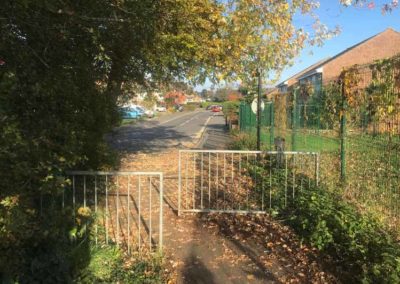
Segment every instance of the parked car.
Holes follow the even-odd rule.
[[[156,109],[157,112],[166,112],[166,107],[164,106],[157,106]]]
[[[183,106],[178,104],[174,106],[174,109],[177,111],[182,112],[183,110]]]
[[[139,106],[134,106],[133,108],[138,112],[140,116],[143,116],[145,113],[145,109]]]
[[[222,110],[222,106],[220,105],[211,105],[210,110],[213,112],[221,112]]]
[[[221,112],[222,108],[219,106],[213,106],[211,109],[212,112]]]
[[[145,115],[150,118],[154,117],[154,112],[151,110],[149,110],[144,107],[140,106],[136,106],[136,107],[141,114],[144,115]]]
[[[213,106],[214,108],[214,105],[208,105],[206,108],[206,110],[211,110]]]
[[[135,119],[139,117],[139,113],[138,112],[135,108],[129,107],[124,107],[120,108],[120,111],[123,119]]]

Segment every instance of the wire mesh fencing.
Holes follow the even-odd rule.
[[[261,121],[260,123],[262,131],[262,142],[269,150],[273,150],[274,125],[274,106],[272,102],[265,103],[261,113]],[[245,131],[249,133],[255,134],[257,127],[257,121],[256,114],[254,113],[250,104],[246,102],[242,102],[239,107],[239,126],[241,131]]]
[[[285,142],[285,150],[292,151],[313,151],[321,153],[321,181],[334,191],[343,187],[343,197],[352,202],[363,212],[373,213],[384,221],[395,230],[400,229],[400,161],[399,157],[400,149],[400,56],[361,66],[355,66],[344,71],[337,81],[328,82],[321,88],[314,88],[307,85],[300,85],[289,93],[276,95],[273,100],[274,108],[274,142],[278,138]]]

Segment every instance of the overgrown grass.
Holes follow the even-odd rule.
[[[340,143],[339,139],[331,138],[316,134],[317,133],[309,133],[297,132],[295,136],[296,141],[295,144],[295,149],[298,151],[328,152],[338,151],[340,147]],[[236,133],[232,147],[232,148],[241,149],[252,150],[256,150],[256,131],[255,130],[247,132]],[[271,137],[270,129],[263,128],[261,132],[261,136],[262,148],[265,150],[274,150],[273,140],[272,142]],[[286,133],[277,132],[273,138],[281,137],[285,139],[285,150],[293,150],[292,143],[293,136],[291,132],[287,131]]]
[[[165,283],[167,278],[163,271],[163,258],[161,254],[148,252],[140,254],[134,251],[130,254],[127,253],[126,248],[117,245],[111,241],[107,245],[104,239],[105,229],[97,219],[99,212],[95,215],[88,207],[80,207],[77,222],[76,230],[71,231],[69,235],[72,243],[76,243],[69,256],[72,266],[70,271],[72,282],[77,283]],[[92,230],[96,221],[97,227],[97,233]]]
[[[120,126],[121,124],[121,126],[128,125],[135,125],[137,123],[138,119],[122,119]]]
[[[90,261],[75,277],[74,282],[77,283],[165,283],[166,281],[162,267],[162,257],[155,255],[144,258],[136,257],[128,257],[122,250],[115,246],[107,246],[97,247],[92,245],[90,249]]]

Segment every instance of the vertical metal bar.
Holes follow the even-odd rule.
[[[223,177],[224,183],[224,190],[223,195],[224,203],[223,201],[224,207],[225,209],[226,207],[225,199],[226,195],[226,153],[224,152],[223,158],[224,174],[224,179]]]
[[[239,193],[243,184],[242,181],[241,164],[242,156],[240,152],[239,155],[239,160],[238,167],[239,175],[238,188]],[[239,210],[241,210],[241,198],[239,198]]]
[[[151,175],[149,178],[149,210],[150,214],[149,219],[149,243],[150,251],[152,248],[152,184]]]
[[[316,154],[316,159],[315,157],[316,161],[315,170],[316,182],[316,186],[320,185],[319,184],[319,168],[320,164],[319,159],[319,154]]]
[[[193,184],[194,182],[193,189],[193,209],[195,209],[195,200],[196,184],[196,153],[193,153],[193,168],[194,166],[193,175]]]
[[[187,152],[185,162],[185,187],[186,185],[185,192],[185,208],[188,209],[188,169],[189,165],[188,167],[189,161],[189,155]]]
[[[129,255],[131,251],[130,248],[130,214],[130,176],[128,176],[128,183],[127,188],[128,186],[127,203],[127,217],[128,221],[127,228],[128,232],[127,233],[127,241],[128,253]]]
[[[83,176],[84,188],[84,207],[86,207],[86,175]]]
[[[341,84],[342,108],[342,109],[340,121],[340,151],[341,165],[341,169],[340,174],[341,180],[343,183],[346,179],[346,104],[345,89],[345,85],[344,80]]]
[[[303,170],[305,157],[303,157],[300,161],[300,171],[301,175],[299,176],[301,176],[300,183],[300,190],[301,192],[303,188],[304,174]]]
[[[256,192],[257,188],[257,154],[255,154],[254,157],[254,166],[253,164],[254,172],[254,192]],[[249,200],[248,201],[249,203]]]
[[[296,174],[296,156],[297,155],[293,154],[293,179],[292,184],[293,182],[292,187],[292,199],[296,198],[295,197],[295,190]]]
[[[291,139],[292,147],[292,151],[296,151],[296,145],[297,119],[297,104],[296,106],[297,99],[298,87],[296,87],[293,91],[293,101],[292,120],[292,135]]]
[[[249,202],[249,190],[250,190],[249,186],[245,186],[247,187],[246,190],[246,210],[248,210],[249,206],[248,208]],[[249,159],[249,155],[247,152],[246,157],[246,165],[248,168],[249,170],[250,168]],[[250,177],[250,172],[249,175]]]
[[[264,211],[264,206],[265,190],[265,185],[264,180],[263,178],[261,182],[262,192],[262,202],[261,211]]]
[[[159,249],[160,253],[162,251],[163,241],[163,175],[161,172],[160,177],[160,213],[160,217],[159,224],[160,222],[159,231]]]
[[[274,103],[271,103],[270,106],[270,121],[271,125],[270,130],[270,148],[271,152],[273,150],[274,142]]]
[[[96,218],[95,225],[95,243],[97,247],[98,241],[98,229],[97,218],[98,206],[97,189],[97,175],[95,175],[94,185],[95,189],[95,214]]]
[[[211,209],[211,154],[209,151],[208,156],[209,156],[208,159],[208,193],[209,209]]]
[[[284,156],[285,154],[285,208],[287,205],[287,199],[288,183],[288,166],[287,159],[287,155],[285,152]]]
[[[219,176],[218,178],[219,172],[219,156],[217,152],[216,156],[216,160],[217,158],[216,163],[216,207],[218,211],[219,207],[219,201],[218,203],[219,197]]]
[[[272,158],[270,154],[269,159],[270,165],[269,182],[269,208],[272,209]]]
[[[105,189],[106,197],[106,221],[105,226],[106,228],[105,227],[106,233],[106,244],[108,245],[109,238],[108,235],[108,217],[109,213],[108,198],[108,176],[107,174],[105,178],[106,180],[106,185]]]
[[[232,152],[231,157],[231,196],[233,196],[234,192],[234,155]],[[234,201],[233,197],[231,201],[232,203],[232,209],[234,209]]]
[[[201,190],[200,188],[201,192],[201,209],[204,209],[203,204],[203,174],[204,166],[203,164],[204,160],[204,156],[202,151],[201,156]]]
[[[178,170],[178,216],[180,216],[181,212],[181,149],[179,152]]]
[[[141,177],[139,174],[138,179],[138,237],[139,251],[141,254]]]
[[[116,223],[117,227],[116,242],[117,246],[119,246],[119,235],[120,231],[119,216],[119,176],[116,176],[116,188],[117,192],[116,209]]]
[[[308,159],[307,160],[307,172],[310,172],[308,171],[312,172],[312,167],[313,166],[309,165],[313,163]],[[308,180],[308,188],[311,188],[311,173],[309,174],[307,174]]]

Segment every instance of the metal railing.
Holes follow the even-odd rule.
[[[94,214],[94,238],[96,245],[100,242],[106,244],[113,243],[119,246],[124,246],[130,254],[133,249],[139,252],[146,251],[162,250],[163,238],[163,172],[146,172],[114,171],[105,172],[101,171],[70,171],[66,173],[71,179],[71,187],[63,192],[62,207],[71,206],[75,216],[78,208],[89,208]]]
[[[278,202],[278,194],[283,192],[285,206],[288,198],[294,197],[296,191],[312,184],[318,185],[319,179],[319,154],[314,152],[305,152],[251,151],[206,150],[179,150],[178,195],[178,216],[183,212],[212,212],[235,213],[264,213],[273,206],[274,202]]]

